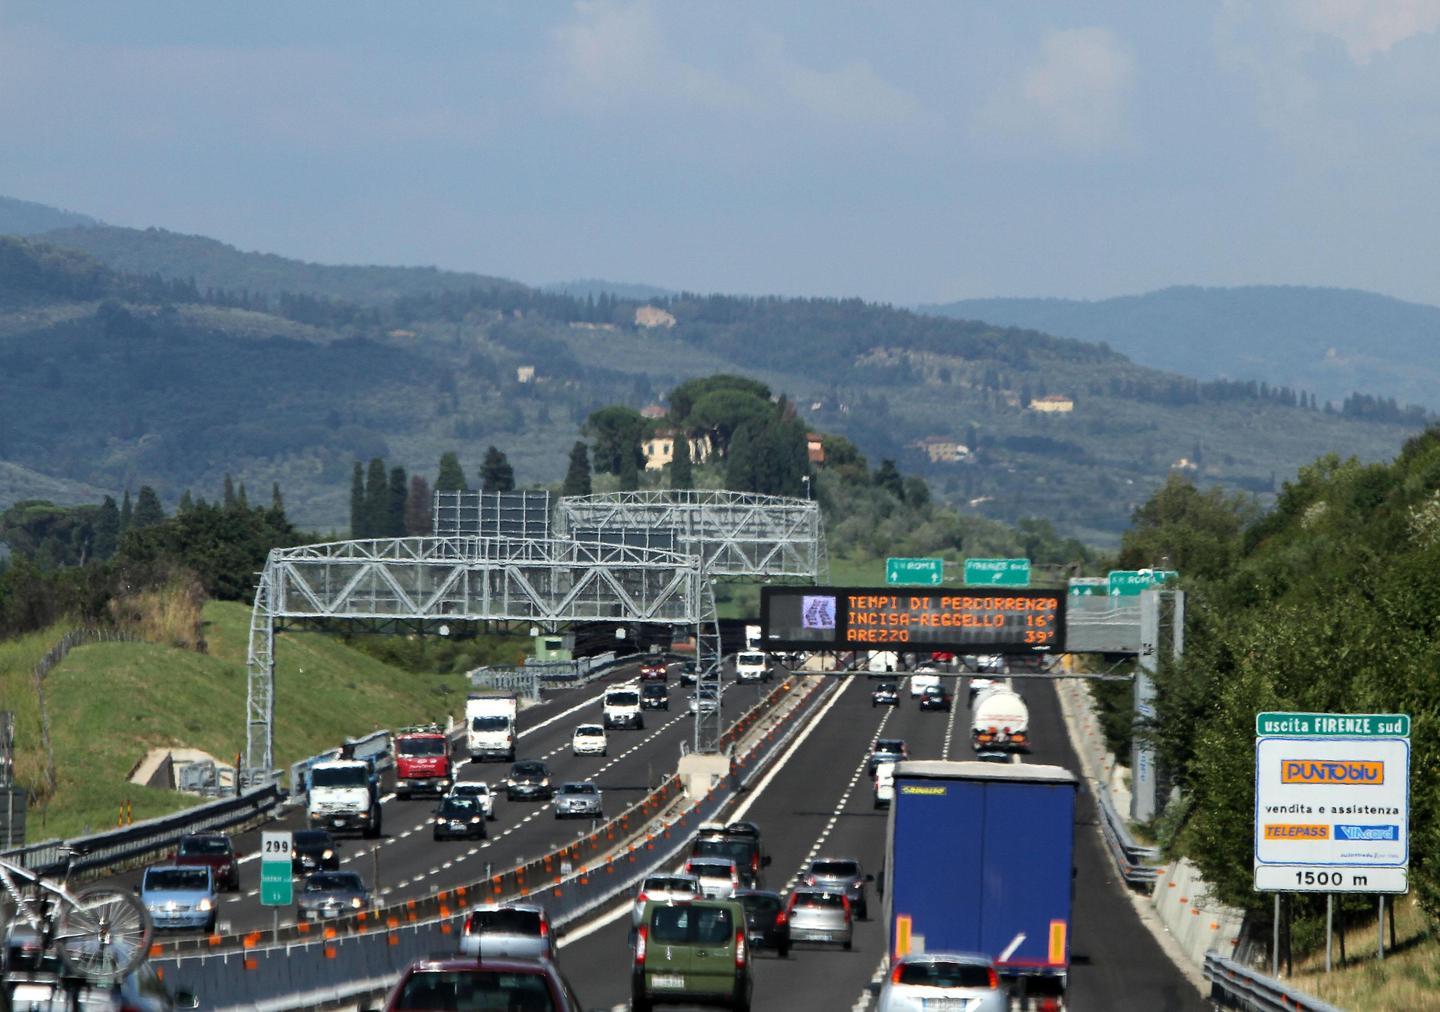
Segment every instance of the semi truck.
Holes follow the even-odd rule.
[[[466,704],[466,723],[467,745],[471,760],[479,762],[493,758],[511,762],[515,761],[516,723],[518,712],[518,700],[514,694],[469,694]]]
[[[1068,979],[1071,942],[1076,776],[1059,766],[938,761],[901,761],[893,767],[893,797],[888,818],[886,863],[883,878],[888,950],[892,959],[927,952],[978,952],[988,955],[1021,996],[1063,996]]]
[[[1000,684],[978,692],[972,706],[972,745],[976,753],[993,752],[1020,752],[1029,751],[1028,707],[1018,693]]]
[[[436,723],[405,728],[395,736],[396,795],[405,800],[416,794],[431,794],[441,796],[448,792],[454,779],[449,752],[449,741],[442,727]]]

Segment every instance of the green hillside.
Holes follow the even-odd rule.
[[[0,196],[0,235],[30,235],[63,228],[95,226],[101,223],[85,215],[58,209],[38,203]]]
[[[184,807],[192,800],[166,791],[142,788],[127,783],[128,774],[151,748],[176,747],[199,748],[230,762],[244,747],[246,681],[245,656],[250,608],[242,604],[212,602],[205,608],[207,655],[144,643],[107,643],[76,648],[50,675],[46,683],[59,790],[46,806],[31,812],[30,839],[100,830],[114,822],[121,799],[131,799],[136,820]],[[339,743],[345,736],[461,712],[465,692],[462,675],[407,674],[327,636],[310,633],[281,633],[277,638],[275,751],[280,767]],[[0,689],[19,704],[17,773],[33,787],[42,768],[29,668],[54,638],[46,634],[0,644]]]

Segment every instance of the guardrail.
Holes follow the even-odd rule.
[[[1337,1007],[1292,988],[1215,952],[1210,952],[1205,955],[1204,975],[1211,983],[1210,998],[1217,1008],[1241,1009],[1250,1012],[1342,1012]]]
[[[692,828],[713,817],[735,794],[734,786],[780,750],[800,721],[777,724],[733,762],[731,779],[661,823],[654,820],[681,797],[679,778],[675,776],[630,809],[567,846],[509,872],[356,917],[281,930],[279,939],[267,930],[243,936],[241,949],[219,949],[207,938],[184,943],[184,951],[170,950],[154,959],[168,983],[199,994],[204,1008],[288,1009],[365,996],[387,988],[411,958],[455,946],[467,904],[521,898],[543,903],[559,929],[626,894],[644,875],[678,859],[690,842]],[[817,681],[799,705],[814,708],[832,680]]]
[[[169,815],[143,821],[121,829],[64,840],[54,839],[6,853],[0,856],[31,871],[46,874],[63,869],[65,847],[78,851],[71,867],[73,873],[115,866],[174,848],[182,836],[192,833],[223,829],[245,823],[268,813],[279,804],[281,797],[278,785],[271,784],[246,791],[239,796],[222,799]]]
[[[1096,790],[1101,818],[1101,828],[1110,854],[1119,872],[1129,885],[1154,886],[1161,870],[1149,864],[1159,857],[1159,849],[1137,843],[1132,837],[1124,820],[1115,810],[1108,788],[1103,784],[1096,784]]]

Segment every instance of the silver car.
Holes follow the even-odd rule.
[[[698,898],[702,895],[699,881],[695,876],[682,874],[654,874],[643,879],[637,891],[632,914],[632,921],[637,927],[643,918],[645,903],[651,901],[666,903],[686,902]]]
[[[449,796],[474,798],[482,807],[487,820],[495,819],[494,812],[495,796],[488,784],[482,781],[456,781],[450,790]]]
[[[704,897],[722,899],[728,898],[741,885],[737,865],[733,859],[717,857],[692,857],[686,863],[685,872],[698,880]]]
[[[297,919],[301,921],[325,919],[353,914],[370,909],[372,902],[370,892],[358,873],[340,871],[336,872],[317,872],[306,879],[298,901]]]
[[[461,953],[482,958],[555,958],[554,938],[548,917],[543,907],[534,904],[508,903],[481,905],[471,910],[464,922],[460,943]]]
[[[985,955],[970,953],[928,953],[903,957],[895,962],[878,999],[877,1012],[923,1012],[936,1009],[953,1009],[965,1012],[1007,1012],[1009,1005],[1008,989],[1002,987],[993,964]]]
[[[811,861],[802,878],[804,885],[843,892],[854,909],[854,915],[862,920],[868,917],[867,883],[875,881],[873,875],[864,873],[859,860],[851,858],[819,858]]]
[[[602,791],[592,782],[570,782],[562,785],[556,794],[554,805],[556,818],[587,818],[598,819],[603,818],[602,805]]]
[[[852,947],[853,925],[851,904],[843,891],[819,887],[800,887],[792,891],[787,906],[791,942],[814,942],[837,943],[847,950]]]

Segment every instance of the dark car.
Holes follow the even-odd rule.
[[[753,947],[773,949],[781,959],[789,957],[790,945],[789,923],[784,899],[779,893],[761,890],[738,890],[731,898],[739,902],[744,909],[746,918],[747,934]]]
[[[437,956],[416,960],[402,972],[384,1007],[384,1012],[399,1012],[403,1010],[438,1010],[442,1012],[469,1012],[473,1010],[522,1010],[526,1012],[585,1012],[580,1000],[554,963],[544,959],[488,958]]]
[[[667,686],[660,682],[648,682],[641,685],[641,706],[645,709],[658,709],[669,710],[669,699]]]
[[[509,775],[504,782],[508,801],[513,801],[521,799],[548,800],[554,796],[554,789],[551,785],[549,768],[544,762],[537,760],[519,760],[512,765]]]
[[[433,822],[433,839],[437,841],[444,839],[484,839],[487,835],[485,810],[477,798],[458,795],[447,795],[436,810]]]
[[[939,710],[947,712],[951,710],[951,696],[943,685],[937,686],[927,686],[919,701],[919,708],[926,711]]]
[[[316,920],[346,916],[369,910],[373,904],[372,895],[359,874],[354,872],[319,872],[307,877],[297,900],[297,921]]]
[[[881,705],[898,705],[900,698],[897,684],[889,682],[879,684],[871,693],[872,708]]]
[[[658,658],[642,662],[640,666],[640,677],[643,682],[653,680],[663,682],[668,679],[668,666],[664,660]]]
[[[240,887],[239,869],[231,838],[222,834],[192,834],[181,838],[172,863],[181,866],[205,866],[211,868],[217,887],[227,891],[238,891]]]
[[[908,747],[903,739],[880,738],[875,741],[869,761],[869,774],[873,777],[876,769],[880,764],[904,761],[908,756]]]
[[[681,662],[679,669],[679,678],[681,686],[693,686],[697,684],[698,678],[698,671],[696,662],[688,660]]]
[[[295,873],[308,874],[313,871],[338,870],[340,862],[337,843],[327,830],[298,830],[293,833],[292,846],[292,868]]]
[[[761,869],[769,865],[770,859],[762,853],[758,837],[721,828],[702,827],[691,847],[691,857],[729,858],[734,861],[746,888],[758,888],[762,875]]]

